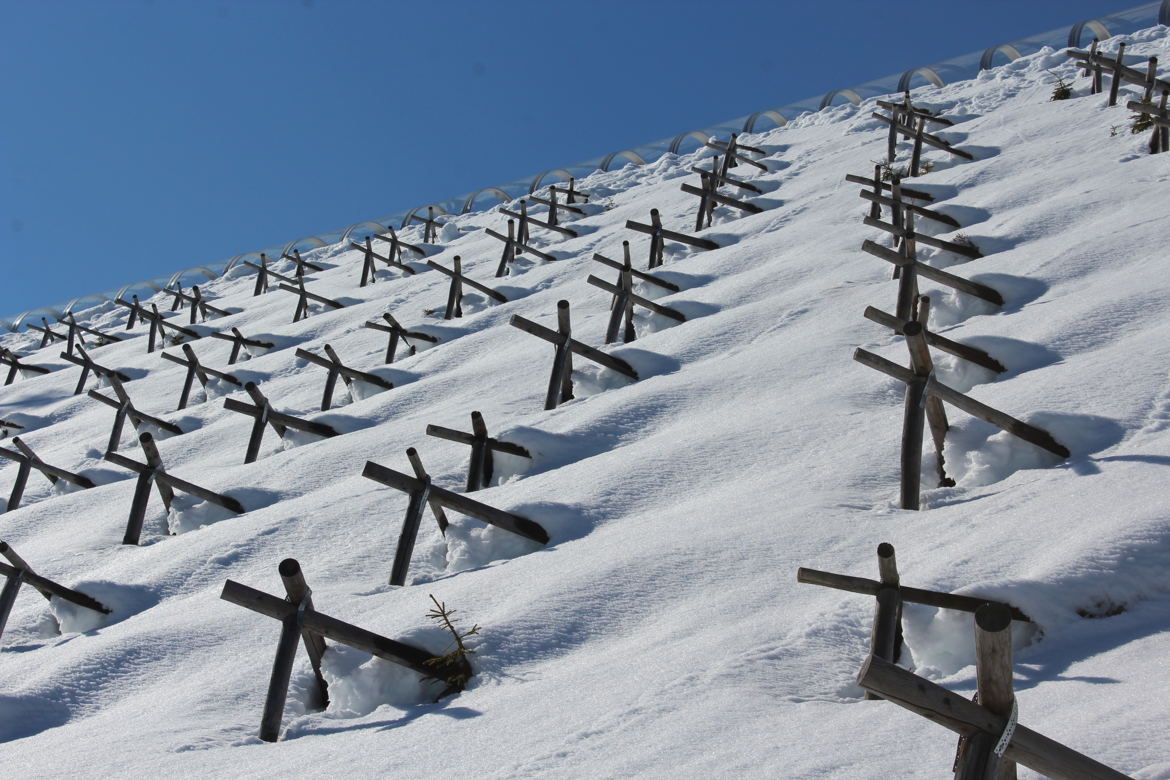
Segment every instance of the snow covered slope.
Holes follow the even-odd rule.
[[[577,399],[542,411],[553,348],[507,324],[514,313],[554,328],[557,300],[571,300],[574,337],[601,346],[610,296],[585,282],[589,274],[613,278],[591,255],[618,257],[627,238],[642,269],[650,239],[623,228],[658,208],[668,229],[691,231],[696,200],[678,189],[707,150],[590,177],[577,185],[594,196],[573,240],[534,228],[534,243],[563,258],[550,264],[521,259],[508,279],[492,280],[502,246],[482,229],[505,230],[506,217],[493,210],[450,218],[430,259],[449,268],[457,254],[470,277],[506,292],[505,305],[468,293],[462,319],[442,321],[448,278],[430,269],[358,287],[362,254],[340,245],[305,253],[327,270],[308,275],[308,289],[348,304],[292,324],[295,296],[275,290],[252,298],[253,272],[243,268],[202,288],[215,305],[243,310],[205,325],[276,343],[230,371],[259,385],[277,409],[333,424],[343,436],[266,438],[256,463],[242,465],[251,419],[223,408],[229,384],[174,413],[185,369],[146,352],[145,328],[122,331],[126,310],[93,309],[84,322],[133,337],[92,351],[94,360],[132,375],[125,388],[141,410],[177,421],[187,434],[158,440],[168,472],[243,501],[240,517],[182,498],[169,519],[152,496],[141,546],[120,545],[135,483],[130,473],[102,459],[114,410],[73,391],[79,372],[29,334],[4,335],[0,343],[57,370],[0,389],[0,417],[26,425],[22,436],[46,462],[91,476],[98,488],[63,491],[34,473],[20,508],[0,516],[0,533],[40,574],[91,594],[116,609],[100,622],[21,591],[0,644],[0,725],[4,772],[24,776],[374,777],[941,777],[950,770],[953,734],[886,702],[864,701],[854,679],[867,653],[872,599],[795,583],[797,566],[875,577],[875,545],[894,543],[905,585],[1004,599],[1028,613],[1038,627],[1016,633],[1020,722],[1134,776],[1170,779],[1164,739],[1170,548],[1170,318],[1165,245],[1170,154],[1147,156],[1124,108],[1110,108],[1078,77],[1074,100],[1049,102],[1054,75],[1075,73],[1065,54],[1048,51],[914,98],[957,122],[941,135],[978,157],[968,163],[931,150],[932,172],[909,183],[928,190],[987,256],[971,262],[927,248],[919,256],[1002,291],[1001,310],[925,285],[941,333],[986,348],[1010,369],[999,378],[936,355],[938,378],[988,404],[1048,429],[1074,452],[1065,462],[953,410],[946,454],[956,487],[924,487],[925,512],[896,509],[903,387],[850,359],[858,345],[906,363],[902,341],[861,316],[867,305],[892,311],[897,288],[887,264],[859,250],[863,239],[887,240],[861,223],[867,206],[845,174],[870,174],[887,137],[870,104],[830,109],[742,141],[765,148],[769,173],[735,170],[765,189],[758,216],[719,209],[712,252],[671,246],[661,274],[683,289],[658,301],[687,313],[687,323],[639,315],[640,338],[616,349],[643,377],[634,384],[577,358]],[[327,656],[332,703],[324,713],[308,708],[313,674],[299,654],[281,743],[256,738],[279,623],[219,599],[226,578],[280,595],[279,561],[299,559],[320,611],[441,653],[447,638],[426,616],[432,594],[480,628],[470,689],[434,704],[435,685],[335,644]],[[552,537],[544,548],[456,515],[445,539],[425,516],[406,588],[385,585],[408,496],[360,476],[367,460],[409,473],[405,449],[416,446],[436,485],[462,491],[469,448],[424,435],[428,423],[466,430],[471,410],[481,410],[493,436],[529,447],[534,462],[498,457],[499,479],[476,498],[539,522]],[[971,616],[907,605],[905,666],[968,696],[974,689]],[[396,385],[317,413],[326,371],[294,357],[295,346],[319,353],[327,343],[348,363]],[[384,367],[385,335],[361,326],[385,313],[442,341]],[[1166,27],[1129,36],[1129,55],[1168,55]],[[192,345],[206,365],[226,371],[229,343],[203,338]],[[18,467],[2,462],[0,490],[9,491]],[[127,425],[120,451],[143,459]]]

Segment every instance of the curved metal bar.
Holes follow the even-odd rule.
[[[761,111],[750,115],[742,128],[742,132],[747,133],[754,132],[755,126],[760,117],[766,117],[772,120],[778,128],[788,124],[788,119],[781,113],[771,109]]]
[[[485,193],[492,194],[496,196],[501,202],[508,202],[513,199],[503,190],[498,187],[493,186],[480,189],[468,196],[460,212],[462,215],[470,212],[476,198]]]
[[[63,317],[65,312],[59,310],[51,307],[43,307],[31,310],[22,313],[12,322],[12,331],[17,333],[27,318],[42,316],[50,316],[55,320]]]
[[[897,91],[904,92],[911,89],[911,84],[915,75],[920,75],[930,83],[937,87],[941,87],[945,86],[945,82],[933,68],[924,66],[908,70],[903,73],[898,83]]]
[[[207,279],[216,279],[220,275],[208,266],[198,266],[181,270],[173,274],[168,280],[165,287],[170,287],[178,282],[188,274],[197,272],[203,274]]]
[[[316,247],[323,247],[328,245],[326,242],[315,236],[309,236],[292,241],[285,245],[281,250],[280,254],[282,256],[290,251],[298,244],[302,242],[309,242],[314,243]]]
[[[706,144],[710,136],[699,131],[695,130],[680,134],[671,140],[669,151],[672,154],[678,154],[680,148],[683,142],[688,138],[694,139],[702,146]]]
[[[110,302],[112,299],[103,294],[88,294],[90,295],[79,296],[71,300],[65,305],[63,310],[65,314],[71,313],[76,305],[83,301],[92,300],[94,301],[93,305]],[[88,306],[82,308],[88,308]]]
[[[1170,0],[1163,0],[1158,12],[1158,24],[1170,26]]]
[[[162,291],[163,286],[152,280],[141,281],[125,285],[118,290],[114,297],[119,298],[124,297],[127,292],[132,289],[145,286],[156,292]]]
[[[1113,35],[1104,24],[1095,18],[1077,23],[1071,27],[1067,45],[1070,47],[1080,47],[1084,29],[1088,28],[1098,40],[1105,40]]]
[[[1022,56],[1019,50],[1013,44],[1001,44],[986,49],[982,55],[980,62],[980,70],[987,70],[995,67],[994,60],[996,54],[1002,53],[1007,57],[1009,62],[1017,59]]]
[[[637,165],[642,165],[646,164],[646,160],[636,153],[630,150],[625,150],[612,153],[605,157],[599,166],[600,170],[608,172],[610,163],[617,157],[622,157],[631,162]]]
[[[842,89],[837,89],[825,94],[821,101],[819,108],[823,109],[831,106],[834,98],[840,96],[845,98],[854,105],[860,105],[862,98],[856,91],[850,88],[844,88]]]
[[[354,230],[364,226],[370,226],[376,229],[376,232],[383,232],[387,229],[379,223],[371,220],[367,220],[352,224],[345,229],[340,239],[340,243],[344,243],[348,241],[350,235]]]
[[[564,182],[574,178],[570,172],[562,168],[556,168],[550,169],[536,176],[528,190],[530,194],[535,192],[545,177],[550,174],[555,174],[561,177]]]

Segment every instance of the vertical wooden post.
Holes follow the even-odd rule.
[[[493,455],[487,441],[488,437],[486,425],[480,411],[471,411],[473,437],[466,492],[470,493],[489,486],[493,470]]]
[[[377,282],[376,277],[371,237],[367,236],[365,239],[365,246],[362,271],[359,287],[365,287],[368,283]],[[302,274],[298,274],[298,280]]]
[[[652,269],[663,264],[664,260],[664,240],[661,234],[662,226],[658,209],[651,209],[651,223],[655,231],[651,237],[650,251],[648,268]]]
[[[6,505],[6,511],[12,511],[19,507],[31,470],[31,462],[27,459],[20,461],[17,475],[14,485]]]
[[[282,620],[280,637],[274,660],[259,733],[259,738],[264,741],[274,742],[278,740],[292,669],[301,632],[301,620],[299,612]]]
[[[333,396],[338,377],[341,376],[340,372],[341,362],[336,353],[329,344],[325,344],[324,349],[332,364],[329,368],[321,403],[321,411],[326,411],[330,409]],[[345,378],[345,382],[348,388],[349,382],[348,378]]]
[[[976,670],[979,704],[998,715],[1010,718],[1015,700],[1013,689],[1013,671],[1011,636],[1011,611],[1006,605],[987,603],[975,612]],[[994,754],[995,737],[982,732],[961,742],[955,777],[961,780],[1013,780],[1017,777],[1015,763]]]
[[[25,569],[21,568],[16,575],[8,577],[3,589],[0,592],[0,636],[2,636],[8,618],[20,588],[23,583],[25,574]]]
[[[1156,56],[1149,57],[1145,85],[1145,89],[1143,95],[1143,102],[1148,102],[1152,101],[1154,89],[1156,85],[1156,77],[1158,60]]]
[[[508,229],[507,236],[502,253],[501,258],[495,276],[498,278],[505,276],[509,273],[509,267],[513,261],[517,252],[514,235],[515,226],[514,220],[510,219],[507,222]]]
[[[904,414],[901,450],[901,476],[900,499],[901,508],[915,510],[920,508],[920,491],[922,448],[922,440],[924,429],[924,412],[927,378],[916,378],[907,384],[904,397]]]
[[[259,295],[268,291],[267,259],[265,253],[260,253],[261,266],[257,273],[257,277],[253,293],[254,297]]]
[[[548,224],[554,226],[558,225],[558,212],[557,195],[555,187],[550,186],[550,200],[548,220]]]
[[[569,302],[561,299],[557,305],[559,339],[557,344],[544,407],[547,410],[554,409],[557,405],[573,398],[571,374],[572,370],[571,351],[571,329],[569,315]]]
[[[900,654],[902,639],[901,623],[902,603],[894,547],[888,543],[881,543],[877,549],[881,587],[875,595],[875,608],[873,625],[871,635],[871,653],[892,663],[896,663]],[[868,692],[865,699],[881,698]]]
[[[874,194],[880,196],[882,193],[881,177],[882,169],[881,165],[874,165],[874,179],[873,190]],[[871,202],[870,207],[869,217],[873,219],[881,219],[881,206],[876,200]]]
[[[423,513],[427,507],[431,486],[431,478],[424,473],[420,478],[424,484],[421,489],[411,493],[407,510],[397,545],[389,583],[395,586],[404,586]],[[413,463],[418,456],[415,448],[409,448],[406,453]]]
[[[1116,63],[1111,83],[1108,101],[1108,106],[1112,107],[1116,105],[1120,85],[1122,78],[1123,59],[1126,43],[1120,43],[1116,57]]]
[[[530,239],[530,232],[526,201],[525,199],[521,199],[520,203],[521,215],[517,229],[517,240],[519,244],[527,244]],[[522,247],[517,247],[517,255],[523,252]]]
[[[463,295],[462,288],[462,282],[461,259],[457,254],[453,259],[454,274],[451,279],[447,304],[444,316],[445,320],[462,317],[461,300]]]
[[[428,503],[441,532],[444,536],[449,523],[442,505],[439,501],[432,499],[428,497]],[[429,480],[430,478],[422,463],[417,451],[415,448],[409,448],[406,453],[416,477],[420,480]]]
[[[923,144],[923,139],[925,132],[925,125],[926,121],[924,117],[919,117],[915,131],[914,143],[911,160],[910,171],[909,176],[914,177],[919,176],[921,171],[920,167]]]
[[[154,480],[154,470],[143,470],[138,476],[132,501],[130,514],[122,543],[128,545],[138,545],[143,527],[146,508],[149,500],[151,486]]]
[[[299,564],[295,559],[288,558],[279,563],[278,570],[285,588],[288,602],[299,606],[303,605],[306,610],[313,610],[312,592],[306,582]],[[328,686],[321,670],[321,662],[326,646],[325,640],[321,635],[302,629],[301,634],[302,641],[311,663],[318,686],[317,706],[323,708],[328,705]]]

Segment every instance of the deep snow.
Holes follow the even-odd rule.
[[[987,256],[971,262],[926,248],[919,257],[999,289],[1008,301],[1000,310],[923,284],[944,335],[984,347],[1010,369],[999,378],[936,354],[939,380],[1050,431],[1074,453],[1065,463],[952,409],[946,456],[958,486],[924,489],[925,512],[896,509],[902,387],[850,359],[858,345],[905,364],[901,340],[860,316],[868,304],[892,311],[897,288],[887,264],[860,251],[862,240],[887,238],[860,224],[867,206],[845,174],[870,174],[887,136],[871,104],[836,107],[741,140],[764,148],[769,172],[734,171],[764,187],[759,216],[719,208],[712,252],[670,245],[662,275],[683,288],[670,296],[643,285],[643,294],[688,313],[686,324],[640,313],[638,341],[609,350],[639,369],[635,384],[576,358],[577,400],[542,412],[553,348],[507,324],[513,313],[555,328],[556,300],[571,300],[574,337],[601,347],[609,298],[584,278],[615,276],[590,256],[618,257],[627,238],[642,269],[650,239],[623,228],[658,207],[667,228],[691,232],[696,199],[678,190],[707,149],[588,177],[578,187],[594,196],[573,240],[533,227],[533,243],[562,259],[549,263],[520,259],[508,279],[491,279],[502,246],[482,229],[506,230],[496,210],[451,217],[429,259],[450,267],[456,254],[471,277],[506,293],[506,305],[468,291],[462,319],[442,321],[448,278],[421,265],[413,277],[380,270],[377,284],[358,288],[362,254],[340,245],[303,253],[328,268],[307,278],[309,290],[347,303],[292,324],[295,296],[275,290],[252,298],[253,272],[242,268],[201,287],[209,300],[243,312],[195,327],[205,332],[233,327],[277,346],[228,368],[229,343],[205,338],[192,343],[205,364],[257,383],[278,409],[334,425],[341,437],[266,435],[257,463],[242,465],[251,419],[223,409],[223,396],[247,397],[224,383],[174,412],[185,369],[146,352],[145,328],[91,356],[134,377],[125,387],[137,406],[188,431],[157,442],[171,474],[236,497],[250,510],[241,517],[185,498],[168,515],[153,495],[140,547],[120,545],[135,480],[102,457],[114,410],[72,390],[79,373],[33,333],[0,336],[0,343],[56,370],[0,389],[0,417],[26,425],[22,436],[45,461],[93,477],[96,489],[59,489],[34,473],[20,508],[0,516],[0,534],[40,573],[116,608],[104,619],[22,590],[0,644],[0,726],[5,772],[27,776],[292,776],[310,769],[353,776],[942,777],[956,745],[951,732],[887,703],[863,701],[854,679],[867,652],[872,599],[795,583],[797,566],[875,577],[875,545],[893,542],[905,585],[1005,599],[1035,619],[1036,628],[1017,632],[1016,681],[1022,723],[1138,778],[1170,778],[1164,738],[1170,547],[1165,469],[1170,463],[1170,322],[1164,244],[1169,155],[1147,156],[1124,108],[1110,108],[1077,76],[1073,100],[1049,102],[1054,76],[1076,72],[1065,54],[1048,50],[945,88],[916,91],[915,99],[957,121],[941,135],[978,157],[968,163],[931,150],[932,172],[912,182],[957,220]],[[333,703],[324,713],[308,708],[312,674],[300,653],[280,744],[256,739],[278,623],[218,599],[225,578],[280,594],[279,560],[299,559],[320,611],[441,653],[447,639],[426,617],[432,593],[480,628],[470,689],[433,704],[434,685],[342,646],[327,656]],[[546,548],[456,515],[445,539],[426,515],[406,588],[385,585],[408,497],[360,476],[367,459],[409,473],[404,450],[416,446],[436,485],[462,491],[469,448],[424,435],[428,422],[467,431],[470,410],[482,410],[492,435],[530,448],[533,462],[497,456],[498,480],[475,498],[540,522],[552,536]],[[909,605],[905,612],[907,666],[967,696],[974,690],[971,616]],[[328,342],[347,364],[393,381],[394,390],[338,387],[334,410],[317,412],[326,371],[292,357],[297,346],[319,354]],[[442,341],[382,366],[387,336],[361,326],[385,313]],[[1129,56],[1168,55],[1166,27],[1127,36]],[[82,322],[123,334],[124,309],[89,309]],[[119,451],[142,460],[128,424]],[[9,490],[17,465],[1,461],[0,490]]]

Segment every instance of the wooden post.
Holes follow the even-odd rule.
[[[871,653],[893,663],[899,660],[902,642],[901,616],[902,612],[902,596],[899,588],[900,582],[897,570],[894,547],[888,543],[881,543],[877,549],[881,586],[875,595],[875,607],[871,639]],[[867,691],[866,699],[880,698]]]
[[[492,450],[488,443],[488,433],[484,419],[479,411],[472,411],[471,416],[474,439],[471,444],[471,452],[466,492],[472,492],[489,486],[493,472],[493,457]]]
[[[499,278],[506,276],[509,272],[509,267],[514,260],[517,253],[516,242],[514,234],[515,225],[514,220],[510,219],[507,222],[508,231],[503,250],[495,276]]]
[[[870,656],[859,673],[858,682],[863,687],[894,703],[961,734],[984,732],[998,739],[1008,725],[1008,720],[932,682],[881,659]],[[1041,774],[1059,778],[1092,778],[1096,780],[1128,780],[1127,776],[1022,725],[1016,725],[1004,755],[1008,759],[1024,765]]]
[[[556,344],[556,349],[545,402],[545,410],[554,409],[560,403],[567,402],[573,398],[571,350],[569,344],[571,337],[571,329],[569,315],[569,301],[561,300],[557,303],[558,332],[559,338]]]
[[[1003,605],[988,603],[975,612],[976,670],[979,705],[998,715],[1010,718],[1014,707],[1012,647],[1011,634],[1011,614]],[[996,741],[991,735],[981,732],[966,739],[960,739],[959,759],[955,776],[961,780],[1016,780],[1015,764],[995,753]]]
[[[1111,82],[1108,100],[1108,106],[1115,106],[1117,101],[1120,85],[1123,75],[1123,71],[1124,65],[1123,60],[1126,43],[1120,43],[1116,57],[1116,61]]]
[[[265,742],[274,742],[278,740],[293,665],[298,644],[302,631],[301,612],[299,611],[281,620],[281,632],[273,664],[258,737]]]
[[[463,296],[462,285],[461,257],[456,255],[453,260],[453,266],[454,274],[452,275],[444,317],[445,320],[462,317],[461,301]]]
[[[17,573],[6,578],[4,587],[0,592],[0,636],[2,636],[13,605],[20,589],[24,581],[25,573],[24,569],[18,569]]]
[[[287,600],[299,608],[303,604],[306,610],[313,610],[312,591],[307,584],[298,561],[292,558],[286,558],[279,564],[278,570],[285,588]],[[323,637],[304,629],[302,624],[301,636],[318,684],[317,706],[323,708],[328,705],[328,686],[321,670],[321,664],[326,645]]]

